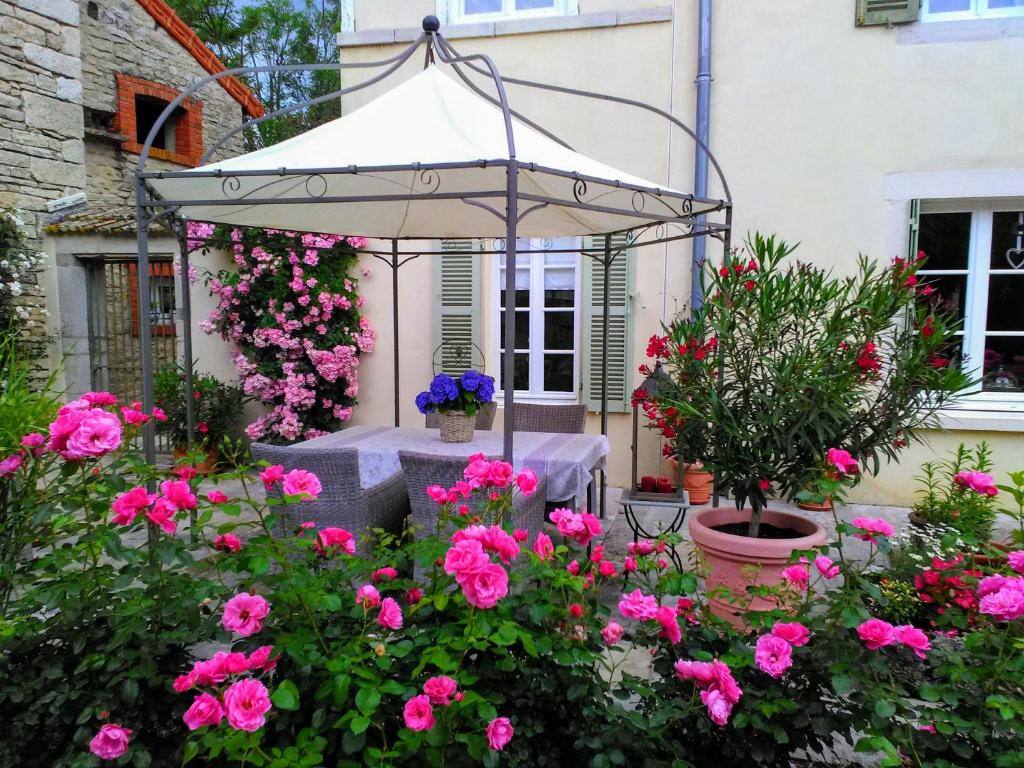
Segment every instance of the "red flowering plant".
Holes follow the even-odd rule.
[[[673,393],[660,399],[663,405],[673,407],[681,417],[709,425],[709,466],[740,509],[749,502],[752,512],[750,535],[758,536],[760,513],[772,492],[791,499],[813,481],[826,447],[840,446],[862,462],[865,472],[877,471],[883,458],[892,458],[970,383],[958,367],[934,365],[933,358],[949,346],[958,328],[956,318],[919,298],[916,274],[921,262],[898,261],[884,268],[862,257],[854,275],[842,277],[807,263],[787,261],[795,249],[783,241],[755,233],[747,243],[747,253],[733,253],[718,269],[709,265],[701,276],[707,300],[688,318],[680,317],[667,328],[666,366],[673,379]]]
[[[246,428],[250,439],[286,443],[335,432],[351,415],[358,391],[359,355],[372,350],[376,335],[367,318],[360,313],[364,300],[353,272],[357,263],[357,249],[364,245],[366,239],[268,229],[244,228],[189,222],[188,241],[189,249],[231,248],[236,269],[208,277],[207,284],[219,303],[201,327],[208,333],[218,333],[235,347],[233,358],[245,393],[273,408]]]

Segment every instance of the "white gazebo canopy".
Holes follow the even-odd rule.
[[[505,213],[507,173],[510,155],[502,109],[459,84],[433,65],[349,114],[286,141],[227,160],[184,171],[143,173],[151,188],[186,218],[231,224],[386,238],[506,237]],[[569,149],[513,117],[515,157],[518,163],[518,237],[576,236],[620,231],[658,222],[691,221],[694,215],[721,208],[721,200],[703,201],[617,169]]]

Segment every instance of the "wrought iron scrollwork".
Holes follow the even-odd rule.
[[[435,192],[439,189],[441,181],[440,176],[435,169],[425,169],[419,172],[419,183],[426,187],[419,194],[431,194]]]
[[[573,186],[573,195],[576,201],[580,203],[586,203],[583,199],[587,193],[587,185],[585,181],[581,179],[576,179]]]
[[[326,194],[328,187],[327,181],[323,175],[319,174],[315,174],[306,177],[304,185],[307,195],[313,198],[318,198],[322,197]]]

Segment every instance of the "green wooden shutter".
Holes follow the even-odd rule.
[[[467,368],[467,359],[475,359],[473,345],[478,343],[480,332],[480,259],[476,242],[470,239],[441,240],[442,254],[437,258],[434,273],[435,290],[434,349],[445,343],[439,355],[439,370],[452,375],[461,375]]]
[[[911,260],[915,259],[919,248],[918,243],[920,219],[920,200],[914,199],[910,201],[909,208],[908,245],[907,255],[907,259]]]
[[[885,25],[912,22],[918,20],[921,0],[856,0],[856,26]]]
[[[628,412],[632,382],[632,298],[634,274],[634,249],[628,248],[617,256],[611,267],[609,282],[609,328],[607,390],[609,412]],[[583,399],[593,411],[601,411],[601,390],[604,269],[602,264],[585,255],[582,259],[583,273],[583,364],[582,379]],[[604,236],[584,237],[586,249],[604,249]],[[611,243],[613,252],[627,244],[626,235],[614,235]]]

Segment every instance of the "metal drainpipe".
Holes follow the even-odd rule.
[[[696,117],[696,133],[705,146],[710,146],[710,117],[712,38],[712,0],[699,0],[698,11],[698,51],[696,84],[697,88]],[[697,236],[693,241],[691,276],[691,313],[701,308],[704,299],[702,283],[700,279],[706,255],[706,236]],[[708,178],[708,159],[706,154],[698,144],[695,149],[694,180],[694,195],[707,198]],[[698,227],[707,219],[704,215],[697,218]]]

